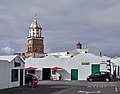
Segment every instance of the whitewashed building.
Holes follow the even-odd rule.
[[[59,79],[59,75],[62,75],[62,79],[65,80],[86,80],[87,76],[98,71],[109,71],[107,66],[108,62],[106,61],[110,60],[110,58],[105,56],[97,56],[93,54],[89,53],[80,53],[70,58],[59,58],[55,56],[51,55],[49,55],[43,58],[33,58],[31,57],[26,59],[25,62],[26,62],[25,66],[26,68],[31,67],[37,68],[37,70],[35,70],[35,74],[36,74],[41,77],[39,78],[42,80],[48,80],[50,79],[51,75],[55,75],[55,76],[57,80]],[[58,68],[58,71],[56,68],[56,73],[53,72],[52,68],[53,68],[56,67]],[[59,70],[59,68],[63,68],[61,69]]]
[[[82,45],[79,41],[76,45],[76,50],[61,52],[56,52],[48,53],[44,54],[44,37],[42,37],[42,29],[40,24],[39,24],[35,14],[35,17],[31,24],[29,28],[28,39],[28,44],[27,48],[26,57],[29,57],[24,61],[26,62],[25,67],[26,69],[31,69],[29,71],[27,70],[27,72],[25,73],[31,72],[36,74],[41,77],[39,78],[42,80],[50,80],[51,78],[51,76],[57,80],[58,80],[60,75],[62,75],[62,79],[65,80],[86,80],[87,76],[98,71],[110,71],[111,73],[113,72],[112,63],[110,62],[111,58],[104,56],[102,56],[102,53],[98,51],[96,53],[95,50],[92,51],[86,47],[83,50]]]
[[[113,67],[116,72],[116,77],[120,78],[120,56],[119,58],[115,58],[111,59],[111,62],[114,64]]]
[[[25,63],[23,59],[16,55],[7,55],[5,56],[0,56],[0,89],[4,89],[13,87],[22,86],[24,85],[25,81],[24,77],[26,76],[24,75],[25,73],[24,69],[25,65]]]

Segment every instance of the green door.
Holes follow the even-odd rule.
[[[100,71],[100,64],[92,64],[92,74],[93,74]]]
[[[78,80],[78,69],[71,69],[71,80]]]

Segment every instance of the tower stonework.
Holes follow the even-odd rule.
[[[29,56],[34,56],[40,54],[44,54],[44,44],[43,40],[44,42],[44,37],[42,37],[42,29],[39,23],[38,23],[36,15],[35,16],[29,28],[29,31],[27,41],[28,39],[27,51],[26,55]]]

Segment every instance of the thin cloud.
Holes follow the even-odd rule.
[[[14,49],[11,48],[7,46],[3,48],[1,48],[1,51],[6,54],[10,54],[14,53]]]

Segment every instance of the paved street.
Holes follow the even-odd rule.
[[[64,90],[59,91],[52,94],[120,94],[120,92],[116,91],[118,92],[116,92],[114,87],[106,87],[98,86],[96,87],[92,86],[94,87],[87,86],[89,87],[85,86],[79,86],[81,87],[75,86],[77,87],[70,87]]]
[[[120,94],[120,82],[95,82],[79,81],[40,81],[39,84],[40,85],[36,88],[32,88],[26,87],[28,86],[14,88],[10,89],[0,90],[0,94]]]

